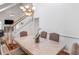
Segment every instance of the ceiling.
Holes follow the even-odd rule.
[[[20,16],[24,15],[24,12],[18,7],[25,5],[27,5],[27,3],[3,3],[5,4],[0,4],[0,20],[11,19],[17,21],[16,18],[20,17]],[[30,5],[32,5],[31,3]],[[28,2],[28,4],[29,4],[29,3]]]

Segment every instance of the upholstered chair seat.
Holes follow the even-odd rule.
[[[73,43],[71,50],[71,55],[79,55],[79,44],[77,43]]]
[[[49,36],[49,40],[51,40],[59,42],[59,34],[55,33],[50,33]]]
[[[22,37],[27,36],[27,32],[26,31],[22,31],[21,33],[20,31],[20,37]]]
[[[42,31],[40,35],[41,38],[47,38],[47,32],[43,31]]]

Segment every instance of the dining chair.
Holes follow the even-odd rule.
[[[49,36],[49,40],[51,40],[59,42],[59,34],[55,33],[50,33]]]
[[[47,38],[47,32],[46,31],[42,31],[40,35],[41,38]]]
[[[22,37],[27,36],[27,32],[26,31],[22,31],[21,33],[20,31],[20,37]]]
[[[79,55],[79,44],[77,43],[73,43],[71,50],[71,55]]]

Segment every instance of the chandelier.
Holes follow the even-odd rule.
[[[24,6],[20,6],[20,9],[28,16],[32,16],[34,13],[35,7],[28,5]]]

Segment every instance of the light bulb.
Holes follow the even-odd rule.
[[[33,10],[29,9],[28,11],[31,12]]]
[[[24,7],[22,6],[20,6],[20,9],[24,9]]]
[[[26,11],[26,9],[21,9],[24,11]]]
[[[28,16],[31,16],[33,14],[31,13],[24,13]]]
[[[29,16],[29,13],[24,13],[28,16]]]
[[[28,9],[28,8],[31,6],[27,5],[24,7]]]
[[[32,10],[35,10],[35,7],[32,7]]]

